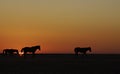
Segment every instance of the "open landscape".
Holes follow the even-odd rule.
[[[120,18],[120,0],[0,0],[0,74],[120,74]]]
[[[77,56],[78,55],[70,54],[36,54],[34,57],[31,55],[30,54],[26,56],[27,57],[12,55],[14,56],[5,56],[1,54],[0,57],[0,65],[1,69],[0,70],[0,74],[23,74],[21,73],[28,74],[120,74],[120,54],[93,54],[81,55],[81,54]]]

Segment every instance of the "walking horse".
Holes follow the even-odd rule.
[[[86,54],[87,51],[91,52],[91,47],[83,47],[85,48],[76,47],[74,50],[75,54],[79,55],[78,54],[79,52],[85,54]]]
[[[3,52],[4,55],[12,55],[16,54],[19,55],[19,53],[17,49],[4,49]]]
[[[31,47],[25,47],[21,49],[21,52],[25,52],[23,53],[24,57],[28,52],[31,53],[33,54],[31,55],[34,55],[36,50],[38,50],[36,49],[40,50],[40,46],[33,46]]]

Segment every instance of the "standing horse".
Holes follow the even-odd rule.
[[[11,55],[16,54],[18,55],[19,53],[17,49],[4,49],[3,52],[4,55],[9,55],[7,54]]]
[[[33,46],[31,47],[25,47],[21,49],[21,52],[24,52],[24,57],[27,53],[28,52],[33,54],[31,55],[34,55],[36,50],[39,49],[40,51],[40,46]]]
[[[86,54],[87,51],[91,52],[91,47],[79,48],[81,47],[76,47],[74,50],[75,54],[79,55],[78,54],[78,52],[85,54]]]

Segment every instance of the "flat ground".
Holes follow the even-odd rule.
[[[77,56],[73,54],[38,54],[40,55],[35,55],[35,57],[30,56],[32,55],[28,55],[24,58],[23,56],[6,56],[0,55],[0,74],[32,74],[81,74],[79,73],[84,74],[120,74],[120,54],[89,54],[85,56],[81,55]]]

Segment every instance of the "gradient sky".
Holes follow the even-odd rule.
[[[24,47],[27,46],[41,45],[41,51],[38,52],[40,53],[74,53],[74,48],[79,46],[80,47],[86,47],[90,46],[91,47],[93,52],[91,53],[120,53],[120,0],[0,0],[0,53],[3,49],[8,48],[14,48],[20,50]]]

